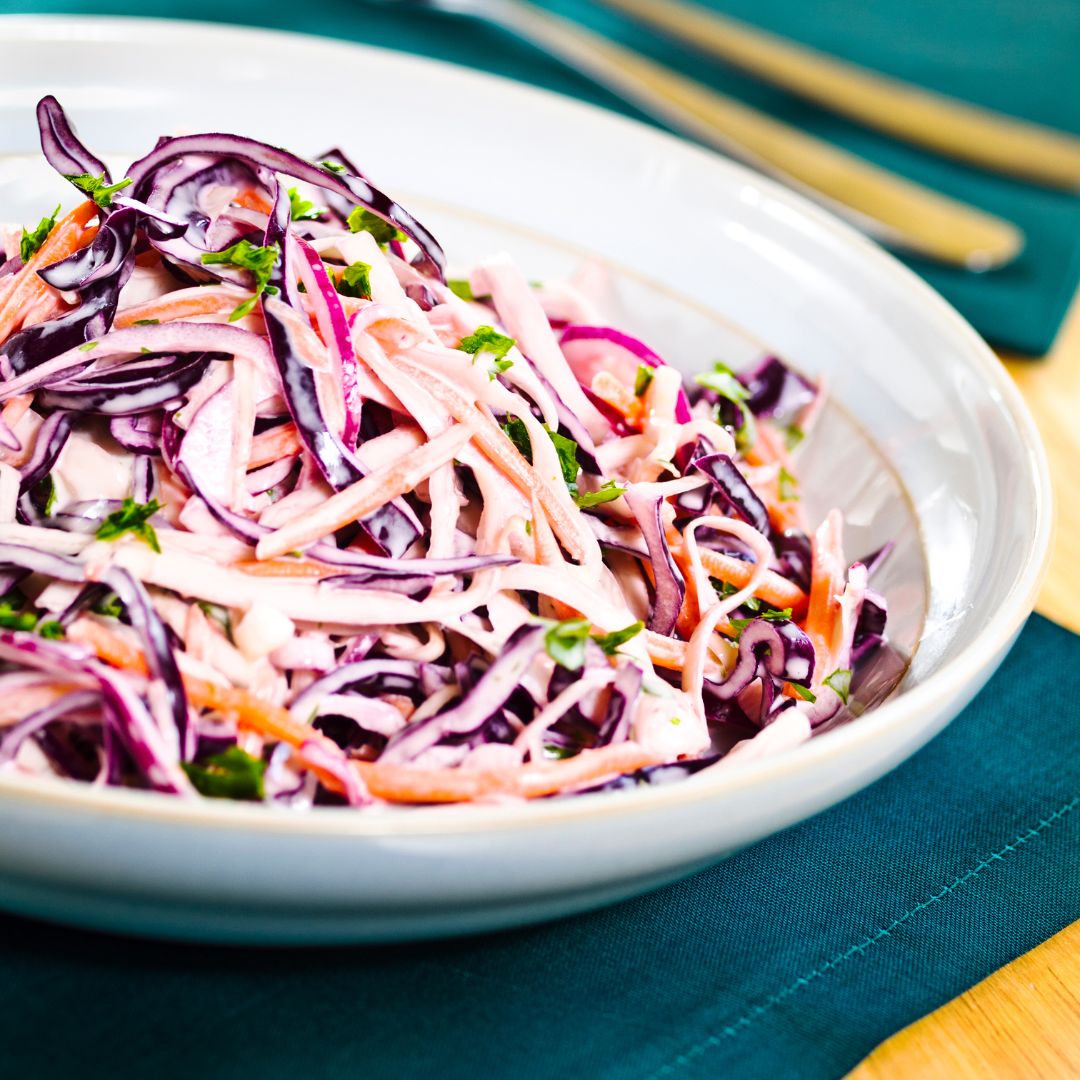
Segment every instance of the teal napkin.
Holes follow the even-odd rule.
[[[1080,917],[1080,716],[1070,682],[1080,660],[1080,640],[1036,615],[988,688],[941,736],[892,774],[840,806],[677,885],[593,915],[490,937],[402,947],[254,951],[125,941],[0,917],[0,1038],[5,1076],[72,1077],[96,1062],[111,1075],[178,1079],[252,1077],[476,1080],[487,1077],[520,1080],[715,1080],[825,1080],[842,1075],[882,1040]]]
[[[868,5],[851,0],[704,0],[729,14],[895,76],[1027,119],[1080,135],[1080,4],[1072,0],[910,0]],[[1027,234],[1027,249],[1010,267],[980,275],[907,260],[994,344],[1038,356],[1048,350],[1080,281],[1080,196],[1038,188],[950,162],[861,128],[730,69],[584,0],[544,0],[551,8],[784,119],[911,178],[1014,221]],[[424,11],[403,0],[381,4],[357,0],[268,0],[260,5],[227,0],[57,0],[0,0],[2,12],[58,12],[179,17],[299,30],[425,54],[524,80],[632,115],[636,111],[536,49],[476,20]],[[297,107],[304,108],[305,96],[298,92]]]

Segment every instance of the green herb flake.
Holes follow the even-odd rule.
[[[489,356],[494,360],[501,360],[516,343],[515,339],[500,333],[491,326],[484,325],[477,328],[474,333],[461,339],[458,348],[466,353]]]
[[[83,344],[83,345],[78,346],[78,351],[88,352],[98,347],[100,342],[96,340],[92,340]]]
[[[578,447],[575,441],[564,436],[543,425],[556,449],[558,455],[563,478],[573,496],[577,494],[577,477],[580,470],[576,455]]]
[[[55,226],[61,208],[59,204],[50,216],[42,218],[36,228],[30,231],[23,227],[20,243],[20,257],[23,263],[27,263],[40,248]]]
[[[543,749],[546,758],[562,760],[576,756],[577,752],[573,747],[561,746],[554,744],[544,744]]]
[[[181,766],[198,792],[206,797],[238,800],[259,801],[264,798],[264,778],[266,763],[235,746],[208,758],[206,765],[184,762]]]
[[[116,540],[123,535],[130,532],[160,554],[161,550],[154,528],[149,524],[149,519],[162,507],[155,498],[145,504],[141,504],[130,498],[125,498],[121,509],[108,515],[95,534],[98,539],[108,541]]]
[[[66,179],[103,209],[110,208],[115,194],[131,185],[133,181],[129,178],[125,178],[115,184],[106,185],[104,173],[96,177],[88,173],[74,175],[67,175]]]
[[[612,480],[607,480],[597,491],[580,493],[573,496],[574,502],[580,508],[585,509],[606,503],[617,499],[625,492],[626,488]]]
[[[841,699],[844,705],[848,705],[850,694],[853,671],[849,669],[837,669],[824,680],[823,684],[834,690]]]
[[[572,496],[577,497],[577,477],[580,470],[576,455],[578,447],[576,442],[543,425],[556,450],[559,459],[562,476]],[[506,424],[502,424],[502,429],[518,451],[531,465],[533,461],[532,448],[527,427],[520,418],[510,417]],[[606,501],[614,496],[607,496],[600,501]]]
[[[136,326],[142,326],[159,325],[161,320],[154,318],[150,319],[137,320],[131,325]]]
[[[448,279],[447,286],[453,294],[465,301],[474,302],[476,299],[468,279]]]
[[[748,399],[748,392],[746,388],[737,378],[732,370],[720,361],[714,363],[713,370],[700,373],[693,378],[696,383],[713,391],[736,404],[741,405]]]
[[[741,590],[733,584],[712,579],[714,586],[722,597],[726,598],[734,595]],[[755,613],[762,611],[762,602],[756,597],[750,596],[741,606]]]
[[[197,605],[207,618],[219,626],[227,638],[232,642],[232,625],[230,613],[227,608],[206,601],[196,601]]]
[[[312,201],[301,199],[297,187],[287,189],[290,202],[290,216],[292,221],[316,221],[320,219],[325,211],[320,207],[316,207]]]
[[[346,173],[346,168],[341,164],[325,160],[320,162],[321,166],[328,171],[340,175]]]
[[[257,298],[264,293],[272,295],[278,291],[268,283],[281,252],[277,243],[263,247],[257,246],[245,239],[221,251],[204,253],[201,258],[202,263],[207,265],[224,264],[247,270],[251,273],[254,280],[254,296],[234,309],[229,318],[229,322],[235,322],[249,314],[254,308]]]
[[[335,288],[339,294],[360,299],[371,299],[371,290],[370,273],[372,268],[370,264],[362,261],[357,261],[345,268],[340,279],[335,281]]]
[[[57,498],[57,492],[55,483],[50,473],[45,476],[41,482],[41,487],[44,498],[44,505],[43,512],[46,517],[51,517]]]
[[[94,613],[101,616],[120,619],[124,611],[123,605],[115,593],[110,593],[92,606],[90,610]]]
[[[38,621],[38,617],[33,611],[23,611],[17,610],[26,602],[22,594],[16,591],[8,594],[12,599],[5,597],[0,601],[0,627],[20,631],[30,631],[34,629]]]
[[[771,622],[789,621],[792,616],[792,608],[780,609],[768,609],[756,614],[753,618],[741,619],[730,619],[731,625],[740,633],[751,623],[758,620],[763,620]]]
[[[670,720],[671,724],[677,726],[681,725],[681,717],[677,716],[673,716]]]
[[[55,620],[47,620],[38,624],[37,631],[40,636],[48,640],[59,640],[65,638],[65,633],[63,628],[59,622]]]
[[[782,502],[799,501],[800,497],[798,490],[798,483],[795,477],[785,468],[781,467],[779,472],[778,481],[779,500]]]
[[[620,630],[602,635],[594,635],[594,639],[607,656],[612,656],[624,644],[636,637],[644,628],[644,622],[638,621]]]
[[[588,619],[560,621],[551,626],[544,636],[544,644],[546,652],[552,660],[569,671],[579,671],[584,664],[586,655],[586,644],[591,626]]]
[[[811,703],[815,703],[817,699],[815,694],[812,693],[808,688],[804,687],[797,683],[790,683],[786,684],[791,687],[794,692],[802,699]]]
[[[494,360],[493,365],[494,371],[489,373],[489,377],[494,381],[495,373],[503,374],[514,366],[514,360],[507,358]]]
[[[403,242],[407,239],[406,235],[382,218],[362,207],[356,207],[348,216],[347,223],[351,232],[355,233],[366,232],[370,233],[378,244],[382,247],[394,240]]]
[[[520,418],[511,416],[506,423],[502,425],[502,429],[519,453],[530,463],[532,462],[532,453],[531,442],[527,427]]]
[[[793,424],[780,428],[788,451],[794,450],[805,438],[805,432],[801,428]]]
[[[637,370],[634,387],[635,395],[640,398],[644,396],[655,377],[654,370],[646,365],[640,365]]]

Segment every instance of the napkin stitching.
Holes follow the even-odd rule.
[[[665,1064],[651,1076],[649,1080],[670,1075],[730,1036],[751,1025],[754,1021],[816,979],[830,972],[852,956],[860,954],[872,945],[887,937],[902,925],[927,908],[949,896],[964,884],[978,876],[996,861],[1001,861],[1030,840],[1038,837],[1080,805],[1079,795],[998,850],[983,858],[977,865],[888,924],[826,961],[806,976],[801,977],[755,1006],[736,1020],[685,1051],[674,1060]]]

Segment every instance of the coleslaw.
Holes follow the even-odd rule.
[[[0,710],[0,771],[286,806],[461,803],[560,796],[671,780],[788,748],[855,714],[860,672],[885,639],[886,604],[869,579],[888,551],[848,563],[838,510],[811,529],[799,497],[797,450],[820,414],[825,392],[772,355],[740,374],[717,362],[690,382],[639,339],[609,325],[586,282],[530,282],[507,256],[491,257],[455,279],[433,234],[335,149],[311,161],[253,139],[217,133],[164,137],[119,180],[81,142],[56,99],[44,97],[37,109],[44,157],[82,196],[75,208],[0,236]]]

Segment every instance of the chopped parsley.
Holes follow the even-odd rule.
[[[264,797],[264,776],[267,763],[234,746],[210,757],[205,765],[183,762],[181,766],[194,786],[202,795],[213,798],[258,801]]]
[[[614,654],[618,648],[638,635],[644,628],[644,622],[638,621],[622,629],[603,635],[593,635],[594,639],[599,645],[606,655],[610,656]]]
[[[502,429],[517,450],[527,461],[532,462],[532,454],[531,441],[525,424],[520,418],[511,416],[506,423],[502,425]]]
[[[785,468],[781,467],[779,472],[778,481],[779,500],[782,502],[799,501],[800,497],[798,490],[798,483],[795,477]]]
[[[578,671],[585,663],[587,642],[591,637],[609,657],[614,655],[618,648],[644,630],[644,625],[640,620],[621,630],[606,634],[591,634],[591,622],[585,619],[559,621],[550,626],[544,637],[545,651],[556,663],[570,671]]]
[[[849,669],[837,669],[824,680],[823,684],[831,688],[841,699],[844,705],[847,705],[850,697],[851,683],[853,672]]]
[[[703,372],[696,375],[693,379],[697,384],[712,390],[722,397],[740,406],[744,404],[749,396],[746,388],[737,378],[732,370],[721,362],[716,361],[711,371]]]
[[[269,285],[269,280],[280,254],[279,246],[275,243],[264,247],[258,247],[245,239],[221,251],[202,254],[201,262],[206,265],[226,264],[247,270],[252,274],[255,284],[254,296],[249,300],[239,305],[229,316],[229,321],[233,322],[247,315],[252,311],[259,296],[263,294],[274,295],[279,291],[276,287]]]
[[[577,479],[580,469],[576,456],[578,447],[576,442],[543,425],[556,450],[559,460],[562,475],[572,497],[577,497]],[[516,417],[512,417],[502,427],[503,431],[526,460],[531,464],[533,460],[531,441],[526,427],[523,421]],[[600,501],[608,501],[618,495],[607,494]]]
[[[46,620],[37,625],[37,631],[41,637],[50,640],[58,640],[64,638],[65,634],[64,629],[58,621],[54,620]]]
[[[625,492],[626,488],[612,480],[607,480],[597,491],[580,493],[573,496],[574,501],[579,508],[585,509],[606,503],[618,498]]]
[[[323,168],[330,172],[340,175],[346,173],[346,167],[340,164],[326,160],[325,160],[320,163]]]
[[[55,226],[57,217],[62,206],[58,205],[50,217],[42,217],[36,228],[30,231],[23,227],[20,243],[20,257],[23,263],[27,263],[40,248]]]
[[[695,383],[713,391],[724,400],[731,403],[738,411],[742,418],[741,424],[735,431],[736,445],[739,450],[745,450],[756,441],[756,431],[752,414],[746,403],[749,395],[747,389],[738,379],[733,371],[722,362],[716,361],[711,371],[703,372],[695,376]]]
[[[160,554],[161,550],[154,528],[149,524],[149,520],[161,507],[156,498],[145,504],[141,504],[129,497],[124,499],[121,509],[108,515],[95,534],[97,539],[111,541],[130,532]]]
[[[781,429],[787,450],[791,451],[801,443],[805,437],[805,431],[794,424],[781,427]]]
[[[371,265],[362,261],[357,261],[346,267],[340,279],[335,280],[335,288],[339,294],[356,298],[371,299],[371,284],[370,279]]]
[[[292,221],[315,221],[320,219],[324,212],[323,208],[314,206],[314,202],[300,198],[297,187],[287,189],[290,202],[290,216]]]
[[[82,351],[87,352],[97,348],[100,343],[96,340],[92,340],[82,345],[78,346],[78,351]]]
[[[483,354],[489,356],[494,360],[501,360],[516,343],[515,339],[500,333],[491,326],[487,325],[482,325],[472,334],[462,338],[458,346],[460,350],[475,356]]]
[[[41,488],[44,499],[43,513],[47,517],[51,516],[57,499],[56,485],[50,473],[45,476],[41,482]]]
[[[90,198],[100,207],[104,209],[110,208],[115,194],[131,185],[133,181],[129,178],[125,178],[115,184],[106,185],[104,173],[96,177],[88,173],[65,176],[75,187]]]
[[[552,660],[569,671],[578,671],[584,665],[586,654],[586,644],[592,624],[586,619],[560,621],[551,626],[544,636],[544,644],[546,652]]]
[[[348,215],[347,224],[352,233],[369,232],[380,246],[384,246],[395,240],[402,242],[407,239],[406,235],[384,219],[362,207],[357,207]]]
[[[161,320],[155,318],[149,319],[137,320],[132,324],[135,326],[142,326],[159,325]]]
[[[197,605],[207,618],[218,625],[228,639],[232,642],[232,626],[230,613],[227,608],[206,601],[196,601]]]
[[[572,495],[576,495],[576,482],[580,467],[577,461],[577,443],[544,425],[547,432],[557,452],[563,477]]]
[[[25,604],[25,598],[17,590],[0,599],[0,628],[22,631],[30,631],[34,629],[38,621],[38,616],[32,611],[23,611],[17,610]]]
[[[769,609],[761,611],[752,618],[730,620],[732,626],[740,633],[751,623],[760,619],[771,622],[789,621],[792,616],[792,608],[780,609]]]
[[[815,703],[817,699],[815,694],[812,693],[808,688],[804,687],[797,683],[789,682],[787,685],[791,687],[794,692],[801,698],[811,703]]]
[[[468,279],[448,279],[447,286],[453,294],[466,301],[475,301],[476,299]]]
[[[117,594],[110,592],[100,600],[92,605],[90,610],[94,613],[105,617],[120,618],[125,610]]]
[[[646,393],[654,378],[655,374],[652,368],[646,365],[640,365],[637,370],[634,387],[635,395],[640,398]]]

